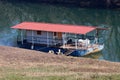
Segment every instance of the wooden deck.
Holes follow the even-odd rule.
[[[73,50],[77,49],[86,50],[89,48],[94,48],[95,49],[100,45],[96,44],[90,44],[87,46],[82,46],[78,45],[76,46],[73,44],[65,44],[67,45],[62,45],[61,48],[72,49]]]
[[[104,45],[94,44],[90,44],[87,46],[79,46],[78,44],[77,48],[75,45],[70,44],[66,44],[66,45],[60,47],[63,48],[68,49],[68,52],[65,53],[65,55],[68,55],[72,53],[73,51],[77,50],[81,51],[80,50],[82,51],[85,50],[88,51],[84,54],[86,55],[98,52],[102,50],[104,48],[101,48],[105,46]]]

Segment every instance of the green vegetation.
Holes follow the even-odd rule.
[[[9,1],[13,2],[17,1],[22,2],[30,2],[34,3],[32,2],[37,3],[35,2],[39,3],[40,2],[41,3],[42,2],[46,3],[44,2],[49,3],[58,4],[56,3],[63,4],[68,4],[72,5],[70,4],[82,7],[94,7],[94,8],[98,7],[99,9],[99,7],[110,8],[115,8],[113,7],[117,8],[118,7],[119,9],[120,5],[120,1],[118,0],[6,0],[4,1]]]
[[[5,78],[0,79],[0,80],[119,80],[120,76],[119,78],[119,75],[114,76],[116,75],[108,76],[97,76],[93,78],[92,77],[88,79],[82,78],[78,78],[74,79],[76,78],[73,76],[49,76],[35,77],[29,77],[23,76],[12,74],[10,75]]]
[[[71,71],[64,67],[60,66],[39,66],[37,67],[22,68],[16,69],[15,68],[13,69],[14,68],[2,67],[0,69],[0,80],[119,80],[120,78],[120,74],[114,75],[116,74],[109,75],[111,74],[106,75],[108,74],[102,75],[98,73],[89,73],[89,74],[77,72],[77,73]]]

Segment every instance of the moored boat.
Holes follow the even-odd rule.
[[[78,56],[82,56],[86,55],[100,51],[104,48],[104,44],[99,43],[98,31],[101,30],[107,30],[104,28],[100,28],[92,26],[73,25],[63,24],[44,23],[34,22],[24,22],[22,23],[21,23],[12,27],[13,28],[19,30],[20,34],[18,36],[17,41],[20,46],[24,48],[35,49],[35,50],[39,50],[43,51],[48,52],[51,50],[53,50],[55,53],[60,52],[66,55],[72,55],[73,53]],[[92,32],[95,32],[96,35],[94,37],[88,34]]]

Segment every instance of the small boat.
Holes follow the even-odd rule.
[[[78,56],[76,57],[80,56],[84,56],[92,54],[98,52],[102,51],[104,47],[104,44],[99,45],[101,44],[99,44],[95,45],[97,44],[92,44],[92,47],[89,47],[85,49],[86,48],[82,49],[78,49],[73,51],[72,53],[66,55],[71,56]]]
[[[106,28],[102,28],[91,26],[76,25],[60,24],[47,23],[33,22],[23,22],[21,23],[16,25],[11,28],[17,29],[19,33],[17,37],[17,43],[18,43],[20,47],[31,49],[38,50],[46,52],[50,52],[48,51],[52,50],[56,53],[60,52],[66,55],[84,56],[90,54],[95,53],[100,51],[104,48],[104,44],[99,43],[98,31],[101,30],[106,30]],[[94,36],[89,35],[89,33],[93,33],[91,32],[95,32],[96,35]]]

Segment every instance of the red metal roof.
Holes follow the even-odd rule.
[[[12,27],[13,28],[17,29],[30,30],[35,30],[39,31],[37,30],[43,31],[58,32],[72,33],[77,34],[85,34],[96,29],[96,27],[86,26],[72,25],[63,24],[59,24],[45,23],[31,22],[24,22],[22,23],[21,23],[17,25]]]

